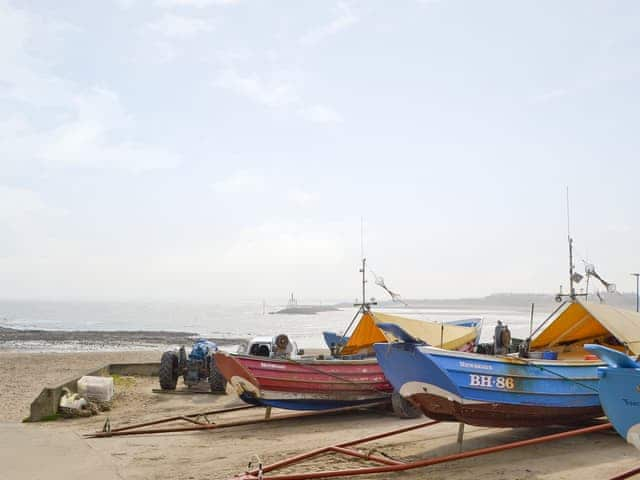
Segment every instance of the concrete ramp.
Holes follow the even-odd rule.
[[[34,424],[0,423],[0,479],[25,480],[66,480],[75,479],[108,480],[121,480],[114,465],[103,455],[89,447],[88,443],[73,432]]]

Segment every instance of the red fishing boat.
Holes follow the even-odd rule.
[[[333,360],[264,358],[223,353],[217,353],[215,360],[217,367],[245,402],[252,404],[298,410],[319,410],[335,408],[388,399],[394,388],[388,383],[375,358],[359,360]]]
[[[393,335],[378,328],[377,323],[395,324],[425,342],[447,349],[468,351],[473,348],[480,334],[481,319],[473,319],[445,324],[420,321],[371,311],[366,309],[348,342],[342,349],[339,357],[333,358],[301,356],[284,335],[280,335],[271,342],[265,342],[257,348],[251,347],[249,354],[216,353],[215,362],[218,369],[245,402],[257,405],[298,410],[322,410],[373,402],[390,398],[393,388],[386,379],[375,357],[371,356],[374,343],[398,341]],[[260,352],[265,356],[254,355]]]

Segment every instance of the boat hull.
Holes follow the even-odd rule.
[[[341,360],[295,360],[266,358],[217,352],[215,358],[216,366],[227,380],[235,389],[241,399],[250,404],[297,410],[322,410],[362,404],[389,399],[393,389],[386,379],[375,359],[345,361]]]
[[[599,381],[598,385],[600,398],[604,411],[618,433],[631,444],[640,450],[640,364],[625,354],[599,345],[585,345],[586,349],[594,352],[607,363],[609,367],[602,367],[598,369]]]
[[[603,415],[597,391],[597,362],[526,361],[518,358],[496,357],[462,352],[451,352],[429,347],[412,344],[376,344],[374,348],[379,362],[387,378],[402,396],[420,407],[424,414],[437,420],[461,422],[473,425],[495,427],[522,427],[561,424],[580,424]]]
[[[604,411],[618,433],[631,444],[640,450],[640,391],[640,370],[625,368],[608,368],[601,372],[600,387],[600,395]]]
[[[534,427],[544,425],[579,425],[603,415],[601,407],[548,407],[525,405],[514,405],[499,403],[480,403],[471,405],[454,401],[444,401],[441,396],[417,393],[419,394],[406,396],[411,402],[419,406],[425,415],[435,420],[460,422],[472,425],[488,427]]]

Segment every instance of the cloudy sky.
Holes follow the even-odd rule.
[[[629,272],[640,269],[638,212],[640,77],[640,3],[632,1],[586,1],[540,2],[428,0],[406,2],[198,0],[0,1],[0,296],[4,298],[168,298],[221,302],[249,298],[283,299],[292,290],[302,299],[353,298],[359,290],[360,218],[364,216],[365,252],[373,269],[405,297],[455,297],[503,291],[554,291],[566,278],[566,240],[565,185],[571,189],[572,228],[579,260],[588,259],[625,291],[635,286]]]

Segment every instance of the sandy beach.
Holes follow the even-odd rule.
[[[0,455],[12,479],[63,478],[70,467],[57,453],[60,438],[66,438],[100,463],[105,478],[133,480],[152,479],[226,479],[243,472],[250,460],[257,457],[268,463],[311,449],[422,422],[425,418],[413,420],[400,420],[384,412],[362,412],[238,427],[215,431],[94,439],[83,439],[80,435],[100,430],[107,416],[114,427],[180,414],[199,412],[242,404],[231,390],[225,395],[169,395],[151,393],[157,386],[156,378],[138,377],[117,381],[113,411],[93,417],[32,424],[17,423],[28,414],[28,405],[43,385],[57,382],[110,362],[158,361],[159,351],[98,353],[0,353],[2,365],[0,400],[0,436]],[[432,479],[544,479],[607,478],[640,464],[640,455],[613,432],[607,431],[445,464],[394,475],[365,476],[361,478],[377,478]],[[418,430],[367,444],[362,449],[398,459],[416,459],[457,452],[456,437],[457,425],[442,423],[424,430]],[[494,429],[466,427],[464,451],[554,432],[559,429]],[[34,438],[39,439],[42,447],[49,455],[47,470],[36,470],[31,464]],[[339,463],[337,457],[321,457],[307,462],[305,470],[317,470],[335,467]],[[262,411],[256,409],[226,414],[225,421],[261,417]],[[284,471],[301,471],[299,465]],[[352,461],[345,464],[355,466],[361,463]],[[23,440],[9,441],[8,437]]]
[[[93,369],[109,363],[128,362],[141,362],[158,361],[159,355],[158,351],[87,352],[63,353],[49,353],[39,352],[29,353],[0,351],[0,364],[4,366],[0,371],[0,421],[20,421],[29,414],[29,406],[31,402],[40,392],[44,386],[56,384],[67,379],[73,378]]]

